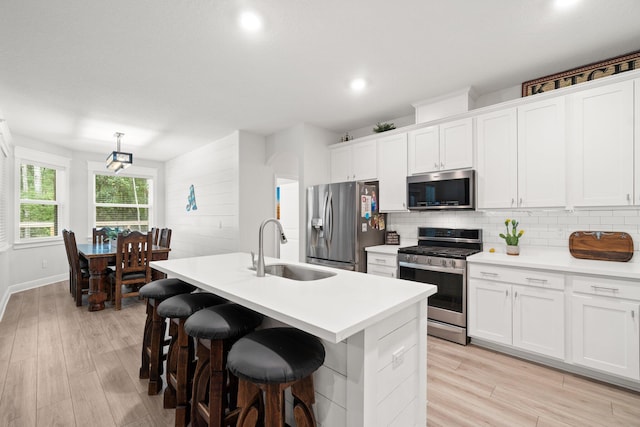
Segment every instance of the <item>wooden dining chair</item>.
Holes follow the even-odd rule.
[[[106,228],[101,228],[99,229],[94,227],[93,229],[92,236],[92,243],[95,244],[105,243],[108,239],[107,231]]]
[[[158,245],[159,239],[160,229],[155,227],[151,228],[150,232],[152,235],[152,241],[153,245]]]
[[[159,246],[167,248],[170,248],[170,246],[172,230],[168,228],[163,228],[160,232],[160,236],[158,244]]]
[[[69,272],[69,289],[70,295],[74,296],[73,287],[72,261],[71,254],[69,246],[68,237],[69,231],[65,229],[62,230],[63,240],[64,244],[68,262]]]
[[[122,298],[138,296],[140,287],[151,281],[151,270],[150,263],[152,259],[152,235],[149,233],[141,233],[136,230],[126,235],[122,233],[118,234],[115,271],[110,276],[111,285],[115,301],[115,310],[121,310]],[[127,288],[123,293],[123,287]]]
[[[82,306],[82,295],[89,292],[89,277],[90,275],[88,269],[82,267],[77,247],[77,244],[74,231],[63,230],[63,237],[68,250],[68,255],[70,267],[70,290],[75,300],[77,306]]]

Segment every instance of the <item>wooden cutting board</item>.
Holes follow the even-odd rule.
[[[628,233],[622,232],[586,231],[576,231],[571,234],[569,241],[569,247],[571,255],[576,258],[584,259],[614,261],[627,262],[633,257],[634,247],[632,238]]]

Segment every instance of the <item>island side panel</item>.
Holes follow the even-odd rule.
[[[425,299],[350,337],[347,342],[347,426],[426,426],[426,330],[427,304]]]

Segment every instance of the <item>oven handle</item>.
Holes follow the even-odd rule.
[[[464,275],[465,269],[461,268],[439,267],[440,266],[426,265],[405,262],[400,260],[398,263],[399,267],[404,267],[416,269],[420,270],[433,271],[444,272],[454,274]]]

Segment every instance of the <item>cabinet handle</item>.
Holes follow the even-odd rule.
[[[547,283],[548,281],[547,279],[543,279],[527,277],[526,280],[535,282],[540,283]]]
[[[511,206],[513,206],[515,201],[515,200],[513,197],[511,200]]]
[[[519,206],[521,207],[523,203],[523,199],[521,197],[519,200]]]
[[[434,162],[434,168],[437,169],[438,169],[438,163],[436,162]]]
[[[514,291],[514,298],[517,298],[517,291]]]
[[[440,164],[441,168],[442,169],[446,168],[445,167],[444,163],[441,162]]]
[[[614,292],[619,292],[619,288],[605,287],[601,286],[591,285],[592,288],[597,291],[598,290],[604,290]]]
[[[630,204],[631,201],[631,198],[629,193],[627,193],[627,200]]]
[[[635,319],[635,312],[633,309],[631,312],[632,319]]]
[[[381,259],[377,258],[374,260],[377,261],[379,263],[385,263],[386,265],[386,261],[385,259]]]
[[[505,294],[508,298],[509,294],[508,290],[505,290]]]
[[[483,275],[493,277],[497,277],[498,275],[497,273],[481,271],[480,273]]]

